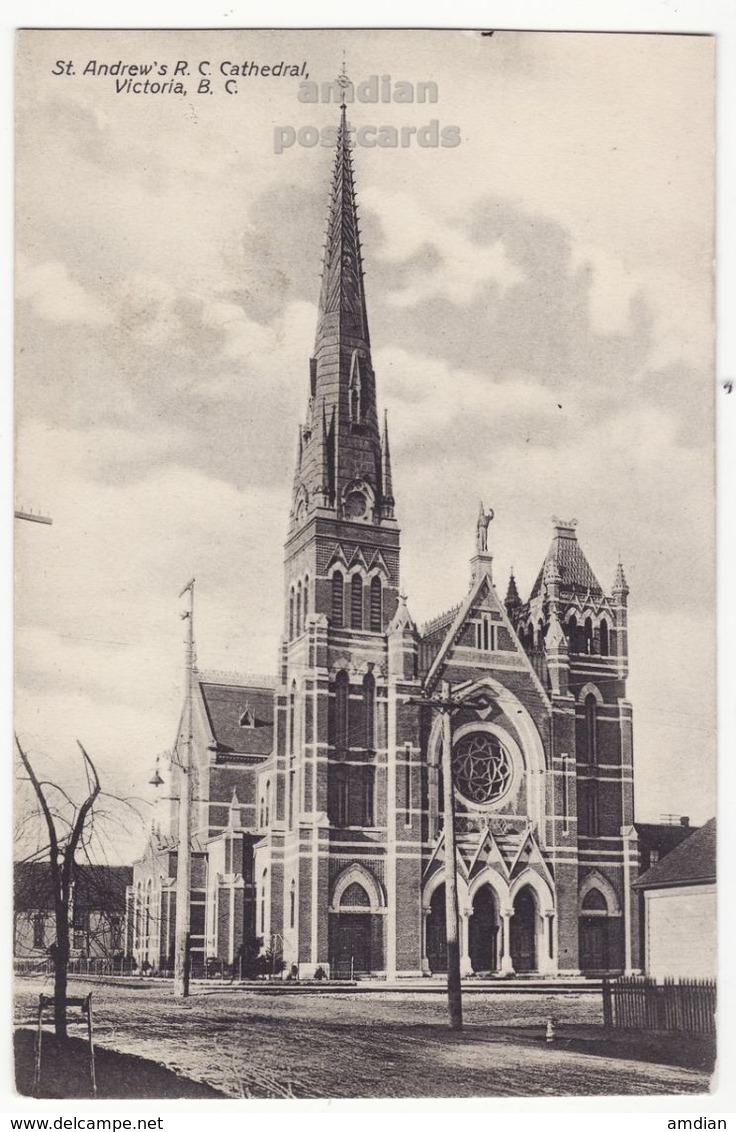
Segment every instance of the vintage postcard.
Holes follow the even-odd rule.
[[[708,1093],[713,1081],[716,1009],[714,459],[714,37],[461,30],[37,30],[18,32],[16,64],[16,755],[14,956],[16,1089],[21,1096],[70,1099],[648,1096]]]

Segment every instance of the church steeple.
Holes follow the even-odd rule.
[[[345,103],[342,103],[331,186],[315,345],[310,364],[307,422],[302,431],[303,442],[292,507],[292,532],[317,510],[330,511],[337,520],[381,525],[394,523],[390,462],[386,440],[382,446],[379,430],[374,371],[372,367],[353,165]]]
[[[315,350],[316,358],[324,347],[329,347],[335,333],[345,335],[353,346],[369,354],[370,346],[364,288],[361,248],[353,170],[345,105],[342,105],[332,181],[324,257]]]

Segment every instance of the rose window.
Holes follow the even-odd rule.
[[[455,787],[464,800],[475,805],[483,805],[493,802],[505,794],[510,785],[513,771],[511,759],[507,751],[494,735],[486,732],[472,732],[459,740],[455,746],[452,757],[453,777]]]

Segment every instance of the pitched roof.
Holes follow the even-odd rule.
[[[259,684],[221,683],[200,678],[200,688],[205,709],[214,739],[221,751],[234,754],[266,757],[272,752],[274,736],[274,688],[266,686],[266,680]]]
[[[639,843],[647,849],[656,849],[661,857],[665,856],[684,840],[696,832],[696,828],[688,824],[656,823],[639,823],[634,823]]]
[[[557,522],[555,526],[555,532],[549,549],[532,589],[531,599],[542,593],[545,570],[549,564],[554,564],[559,572],[561,581],[560,586],[562,592],[570,592],[602,594],[602,589],[578,542],[574,525]]]
[[[634,887],[645,889],[663,888],[714,882],[716,878],[716,819],[714,818],[695,831],[634,882]]]
[[[125,888],[132,883],[133,869],[127,866],[85,865],[75,865],[73,876],[75,888],[74,895],[75,904],[91,909],[125,912]],[[14,898],[16,912],[40,909],[50,909],[54,906],[49,863],[44,861],[14,862]]]

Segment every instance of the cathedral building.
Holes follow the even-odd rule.
[[[639,900],[631,885],[640,870],[634,818],[631,708],[626,698],[628,586],[620,564],[610,589],[603,589],[584,554],[574,522],[555,521],[550,545],[528,598],[523,602],[512,575],[503,599],[496,587],[487,536],[491,514],[480,505],[470,587],[456,606],[421,629],[414,623],[402,591],[399,518],[411,500],[394,500],[388,428],[379,411],[371,351],[351,155],[343,107],[335,158],[315,345],[305,373],[306,414],[299,435],[284,565],[284,621],[275,679],[195,673],[192,727],[193,858],[191,932],[193,958],[233,962],[254,937],[301,977],[422,976],[446,970],[442,747],[443,718],[426,701],[448,685],[457,704],[450,721],[454,794],[462,974],[559,976],[631,971],[639,968]],[[175,764],[166,779],[169,793],[129,892],[129,948],[139,961],[162,967],[172,964],[179,778]]]

